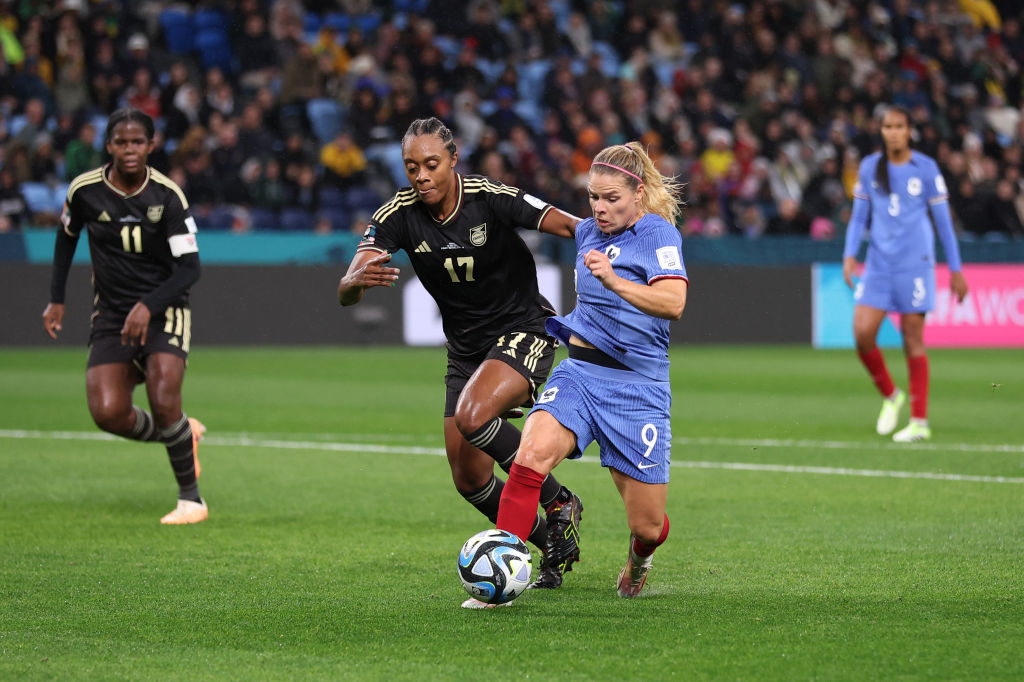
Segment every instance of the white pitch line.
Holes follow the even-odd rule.
[[[791,439],[754,439],[698,437],[677,437],[671,442],[683,445],[762,447],[806,448],[821,449],[861,449],[912,450],[933,451],[1017,453],[1024,453],[1024,445],[1016,444],[921,443],[868,442],[848,441],[830,441]]]
[[[967,482],[1024,484],[1024,477],[1014,477],[889,470],[857,469],[853,468],[731,462],[692,461],[672,461],[671,466],[677,468],[710,469],[886,478],[916,479]],[[376,444],[285,440],[256,438],[253,434],[236,437],[207,437],[203,439],[204,445],[344,452],[445,456],[445,448],[390,446]],[[0,438],[13,439],[35,439],[113,441],[124,440],[102,432],[42,431],[28,430],[0,430]],[[779,447],[809,447],[816,441],[789,441],[781,440],[680,438],[673,441],[689,444]],[[1004,446],[976,446],[992,448],[996,452],[1021,452],[1017,446],[1005,446],[1018,449],[1000,450],[996,449]],[[597,463],[600,458],[592,456],[582,456],[581,461]],[[843,447],[856,447],[857,443],[848,443]]]

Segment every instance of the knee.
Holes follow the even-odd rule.
[[[460,401],[456,408],[454,419],[458,430],[465,436],[475,433],[496,416],[492,407],[484,403],[473,401]]]
[[[104,431],[118,435],[126,433],[131,429],[130,416],[131,409],[126,411],[116,404],[105,401],[92,401],[90,405],[90,413],[96,426]]]
[[[182,416],[180,395],[164,384],[158,383],[149,389],[150,408],[156,424],[159,428],[164,429],[176,423]]]
[[[665,538],[662,534],[667,535],[667,517],[663,515],[659,518],[647,517],[640,519],[630,519],[629,523],[631,534],[643,543],[649,545],[657,545],[663,542]]]
[[[856,349],[858,352],[864,354],[872,351],[876,344],[876,339],[874,334],[871,330],[859,329],[855,327],[854,330],[854,337]]]

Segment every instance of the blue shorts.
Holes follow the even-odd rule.
[[[572,359],[563,359],[551,374],[532,411],[542,410],[551,414],[557,421],[575,434],[577,447],[570,457],[577,459],[594,440],[599,444],[601,463],[641,482],[655,484],[668,483],[671,442],[670,410],[672,397],[669,383],[654,381],[630,370],[614,369]]]
[[[925,313],[931,311],[934,307],[936,285],[934,268],[929,265],[911,270],[896,272],[866,268],[854,291],[854,298],[857,304],[863,305],[882,310],[901,313]]]

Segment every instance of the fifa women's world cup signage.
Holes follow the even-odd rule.
[[[949,270],[943,265],[936,267],[936,292],[935,307],[926,317],[924,339],[927,347],[1024,347],[1024,264],[965,264],[962,269],[971,289],[962,304],[956,302],[949,289]],[[820,348],[853,348],[852,321],[854,302],[852,293],[844,283],[840,264],[816,264],[813,268],[812,325],[814,346]],[[878,344],[884,347],[898,347],[901,343],[898,314],[890,314],[879,333]]]

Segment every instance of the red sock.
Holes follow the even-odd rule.
[[[868,371],[872,380],[884,398],[888,398],[894,393],[895,387],[887,368],[883,355],[879,347],[875,346],[871,351],[864,353],[858,350],[858,355],[861,361]]]
[[[648,544],[641,541],[634,536],[632,540],[632,552],[636,555],[642,557],[650,556],[655,551],[657,547],[664,543],[669,532],[669,517],[665,513],[663,528],[658,538],[654,544]]]
[[[912,418],[927,419],[927,409],[929,385],[929,365],[927,355],[908,357],[907,361],[909,377],[910,411]]]
[[[527,467],[512,463],[508,478],[501,495],[496,525],[498,529],[510,532],[524,540],[529,537],[537,515],[541,486],[546,476]]]

